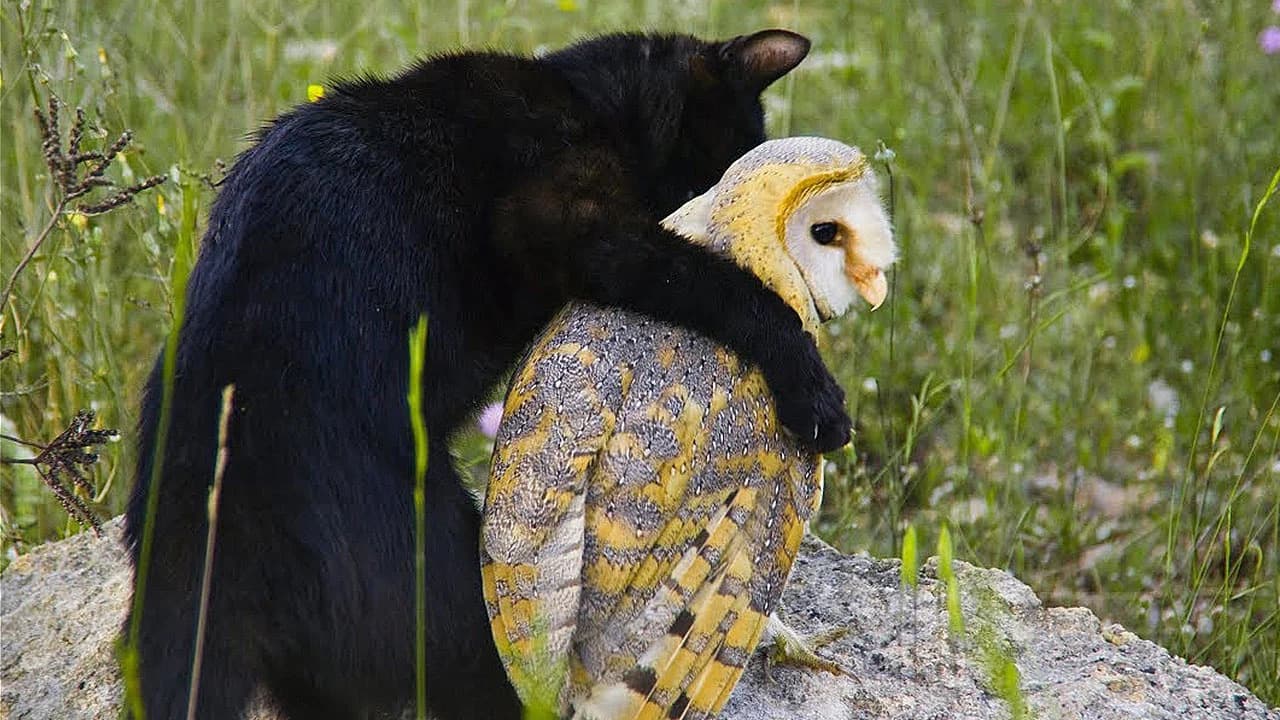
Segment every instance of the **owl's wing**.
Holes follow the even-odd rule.
[[[575,639],[570,697],[577,718],[613,719],[711,717],[724,706],[779,599],[813,507],[814,457],[799,453],[779,432],[769,392],[757,373],[746,371],[722,353],[714,368],[702,368],[699,378],[717,377],[723,382],[708,394],[690,391],[697,379],[668,383],[641,416],[660,419],[659,428],[670,428],[677,441],[676,455],[638,464],[618,462],[608,449],[602,454],[599,475],[611,478],[588,494],[587,541],[599,563],[622,557],[593,581],[590,567],[583,613]],[[608,445],[625,444],[633,433],[639,443],[651,442],[660,430],[630,427],[631,414],[622,417]],[[637,369],[638,379],[650,368]]]
[[[578,613],[583,551],[585,486],[595,460],[612,426],[612,411],[601,396],[602,386],[592,380],[596,355],[576,342],[557,342],[554,331],[547,333],[548,342],[534,349],[531,359],[513,379],[504,410],[504,420],[497,439],[486,497],[481,543],[482,585],[495,643],[515,690],[526,705],[557,712]]]

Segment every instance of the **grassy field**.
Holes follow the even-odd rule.
[[[853,450],[829,460],[826,504],[817,532],[844,549],[896,555],[908,523],[930,549],[945,524],[963,560],[1011,569],[1053,604],[1083,604],[1188,658],[1231,674],[1274,705],[1280,703],[1280,199],[1264,202],[1280,163],[1280,54],[1267,55],[1259,33],[1280,23],[1280,9],[1262,0],[1078,0],[1074,2],[693,2],[673,0],[484,2],[108,0],[4,2],[0,125],[0,282],[6,281],[47,225],[50,231],[0,312],[0,394],[0,433],[46,443],[87,407],[122,437],[102,450],[91,503],[103,515],[120,512],[129,480],[138,388],[172,320],[169,276],[176,246],[197,237],[218,176],[264,119],[307,99],[308,87],[347,74],[394,71],[416,56],[465,45],[534,51],[599,31],[628,28],[682,29],[716,37],[779,25],[807,33],[815,42],[810,60],[767,96],[772,134],[819,134],[878,150],[892,179],[892,207],[903,251],[890,303],[873,315],[858,312],[831,328],[826,354],[847,387],[859,430]],[[105,216],[52,215],[57,198],[31,110],[51,94],[61,98],[64,135],[76,105],[86,112],[85,148],[102,148],[128,127],[135,139],[105,176],[125,185],[159,173],[170,180]],[[0,520],[6,556],[78,529],[29,465],[0,466]],[[459,459],[482,478],[488,446],[477,434],[460,442]],[[30,449],[6,439],[4,457],[29,457]]]

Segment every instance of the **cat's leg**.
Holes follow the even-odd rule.
[[[427,576],[428,637],[426,684],[431,711],[444,720],[518,720],[522,713],[521,705],[508,679],[494,644],[481,587],[479,550],[480,518],[475,499],[462,483],[446,452],[432,453],[427,480]],[[415,625],[410,625],[405,631],[411,633]]]
[[[355,720],[372,711],[413,707],[416,681],[415,640],[420,621],[425,623],[427,701],[433,716],[443,720],[518,720],[521,706],[507,679],[492,638],[480,584],[479,508],[451,465],[444,428],[428,432],[441,441],[431,446],[425,487],[425,617],[417,617],[414,588],[417,581],[414,534],[413,481],[399,465],[377,456],[348,452],[328,463],[335,486],[345,490],[337,509],[324,513],[312,507],[305,522],[295,521],[295,536],[310,539],[308,553],[283,567],[277,566],[273,578],[277,592],[262,590],[278,634],[271,639],[266,682],[271,695],[288,720],[311,718]],[[361,477],[363,483],[343,485],[338,479]],[[318,467],[311,477],[325,477]]]
[[[275,706],[283,718],[290,720],[366,720],[370,717],[368,713],[353,707],[348,703],[312,682],[297,676],[286,675],[274,677],[268,683],[271,696]]]
[[[140,696],[147,720],[183,720],[188,717],[195,632],[194,622],[196,598],[189,594],[178,595],[156,588],[147,594],[151,602],[144,605],[137,651]],[[238,631],[215,619],[208,626],[205,644],[201,654],[201,668],[195,715],[199,720],[220,720],[240,718],[249,704],[258,686],[257,655],[244,645]],[[133,614],[123,630],[127,639]],[[132,701],[126,698],[126,717]]]
[[[592,278],[582,289],[590,300],[630,308],[700,331],[759,367],[774,394],[780,421],[805,446],[818,451],[831,451],[847,444],[853,426],[844,409],[844,392],[825,366],[813,338],[806,333],[797,314],[755,276],[730,261],[655,225],[633,227],[621,242],[630,250],[623,259],[605,260],[618,250],[603,241],[589,245],[587,265],[609,267],[609,277]]]
[[[806,333],[795,311],[753,274],[712,251],[663,228],[627,185],[627,175],[607,148],[582,147],[563,153],[558,164],[504,198],[498,209],[495,236],[500,252],[544,282],[560,281],[565,296],[630,309],[698,331],[759,366],[776,399],[779,418],[804,446],[823,453],[844,446],[849,440],[853,424],[845,411],[843,390],[828,371],[811,336]]]

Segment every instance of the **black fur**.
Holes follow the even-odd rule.
[[[754,277],[659,228],[657,220],[716,179],[735,157],[764,139],[758,92],[804,57],[808,41],[778,30],[716,45],[681,36],[616,35],[592,40],[537,60],[491,53],[464,53],[424,61],[395,79],[351,81],[275,120],[234,166],[213,208],[201,254],[191,276],[178,352],[173,416],[158,493],[154,553],[140,625],[141,684],[148,720],[184,717],[221,387],[237,385],[216,549],[198,717],[235,718],[262,685],[288,718],[353,718],[410,701],[413,687],[412,445],[406,405],[408,330],[422,312],[430,318],[423,408],[431,440],[427,490],[427,679],[432,710],[443,718],[516,718],[520,709],[494,651],[479,586],[476,505],[452,468],[447,441],[540,328],[571,297],[625,306],[701,330],[760,364],[778,397],[785,423],[824,449],[844,443],[850,430],[841,395],[793,312]],[[143,396],[137,481],[127,514],[127,539],[137,564],[161,399],[159,362]]]

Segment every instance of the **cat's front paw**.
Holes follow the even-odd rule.
[[[841,448],[849,442],[852,430],[852,422],[845,409],[845,393],[824,365],[814,346],[810,342],[808,352],[795,360],[780,374],[768,378],[776,399],[779,421],[794,435],[804,448],[817,452],[829,452]]]

